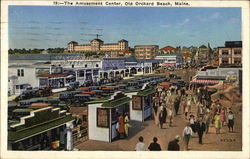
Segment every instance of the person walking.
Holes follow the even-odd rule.
[[[155,138],[154,136],[153,141],[149,146],[148,149],[151,151],[161,151],[160,143],[159,145],[157,142],[158,140],[156,136]]]
[[[204,119],[205,121],[206,129],[206,133],[210,132],[209,131],[209,129],[211,121],[211,116],[210,112],[206,112],[205,115]]]
[[[139,141],[136,145],[135,150],[138,151],[147,151],[145,144],[143,142],[144,139],[141,135],[139,138]]]
[[[187,121],[187,117],[189,110],[188,106],[185,106],[185,118]]]
[[[129,115],[127,111],[125,114],[124,123],[126,124],[124,125],[125,129],[125,136],[128,137],[129,133],[129,127],[130,127],[129,123],[129,119],[128,115]]]
[[[160,127],[162,130],[164,121],[165,120],[164,115],[163,106],[161,106],[160,108],[159,117],[159,121]]]
[[[229,111],[228,118],[228,126],[229,132],[233,132],[234,122],[234,115],[232,111]],[[232,130],[232,131],[229,130],[233,129]]]
[[[179,107],[180,103],[180,99],[178,95],[175,99],[174,104],[174,106],[175,110],[177,116],[178,114]]]
[[[165,106],[163,106],[163,123],[166,123],[167,121],[167,110]]]
[[[222,126],[224,126],[226,122],[226,109],[227,108],[223,107],[220,112],[220,119],[222,123]]]
[[[201,116],[199,119],[199,122],[198,122],[196,127],[199,138],[199,144],[202,144],[202,140],[203,134],[204,133],[206,129],[205,124],[202,120]]]
[[[196,133],[196,125],[195,116],[191,114],[189,119],[191,130],[192,128],[193,133]]]
[[[170,107],[168,112],[169,120],[169,126],[171,127],[173,124],[173,111],[172,107]]]
[[[185,114],[185,110],[187,105],[187,102],[185,97],[182,97],[181,101],[182,99],[181,103],[183,110],[183,114]]]
[[[180,149],[180,147],[178,143],[180,139],[180,136],[177,135],[174,140],[170,141],[168,144],[168,150],[171,151],[179,151]]]
[[[188,95],[187,99],[187,103],[188,111],[190,114],[191,112],[192,98],[191,95]]]
[[[204,109],[202,104],[198,104],[197,114],[197,118],[200,117],[204,118],[203,117],[204,113]]]
[[[183,135],[184,145],[184,149],[185,151],[188,150],[188,146],[190,138],[192,135],[192,130],[190,126],[190,125],[189,121],[183,131]]]
[[[216,130],[216,134],[219,134],[220,132],[221,127],[222,129],[222,123],[220,119],[220,114],[218,111],[214,117],[214,125]]]
[[[118,119],[119,125],[119,126],[118,130],[120,139],[126,137],[124,136],[125,134],[125,127],[124,118],[122,114],[120,112],[119,116],[120,115]]]

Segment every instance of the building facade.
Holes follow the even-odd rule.
[[[230,64],[237,65],[242,65],[242,41],[226,41],[225,43],[225,47],[218,47],[219,61],[219,65],[226,65]]]
[[[8,149],[11,150],[69,150],[73,150],[72,131],[74,118],[64,110],[60,110],[59,108],[46,107],[44,108],[35,110],[30,112],[30,115],[26,116],[20,118],[20,122],[16,124],[10,125],[8,132]]]
[[[154,58],[160,60],[163,60],[163,66],[168,66],[177,67],[181,65],[182,65],[183,61],[183,59],[181,55],[179,54],[164,54],[162,55],[158,55]]]
[[[116,43],[109,43],[105,44],[103,43],[105,42],[100,39],[95,39],[91,41],[90,44],[86,44],[80,45],[76,42],[74,41],[69,42],[67,46],[67,51],[70,52],[98,52],[115,51],[121,51],[128,50],[128,41],[127,41],[123,39],[119,41]]]
[[[138,59],[154,59],[156,55],[159,50],[159,46],[157,45],[137,45],[134,47],[135,51],[135,57]]]

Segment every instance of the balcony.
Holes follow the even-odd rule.
[[[230,58],[231,56],[227,54],[228,55],[219,55],[219,58]]]

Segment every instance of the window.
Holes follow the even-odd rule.
[[[24,75],[24,71],[25,70],[21,69],[21,74],[22,78]]]
[[[108,128],[109,126],[109,112],[107,108],[97,108],[97,127],[101,127]]]
[[[17,76],[19,77],[23,77],[24,75],[24,69],[17,69]]]
[[[222,64],[228,64],[228,59],[222,59]]]
[[[228,50],[222,50],[222,55],[228,55],[229,54]]]
[[[20,70],[19,68],[17,71],[17,76],[19,77],[21,75]]]
[[[96,67],[99,67],[98,63],[97,65],[96,63]]]
[[[16,85],[16,89],[19,89],[19,85]]]
[[[85,68],[87,68],[87,64],[85,64]]]
[[[234,61],[235,64],[241,64],[241,59],[239,58],[235,58]]]
[[[237,55],[241,55],[241,50],[234,50],[234,54]]]

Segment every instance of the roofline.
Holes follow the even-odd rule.
[[[159,48],[159,45],[136,45],[133,47],[144,46],[158,46]]]

